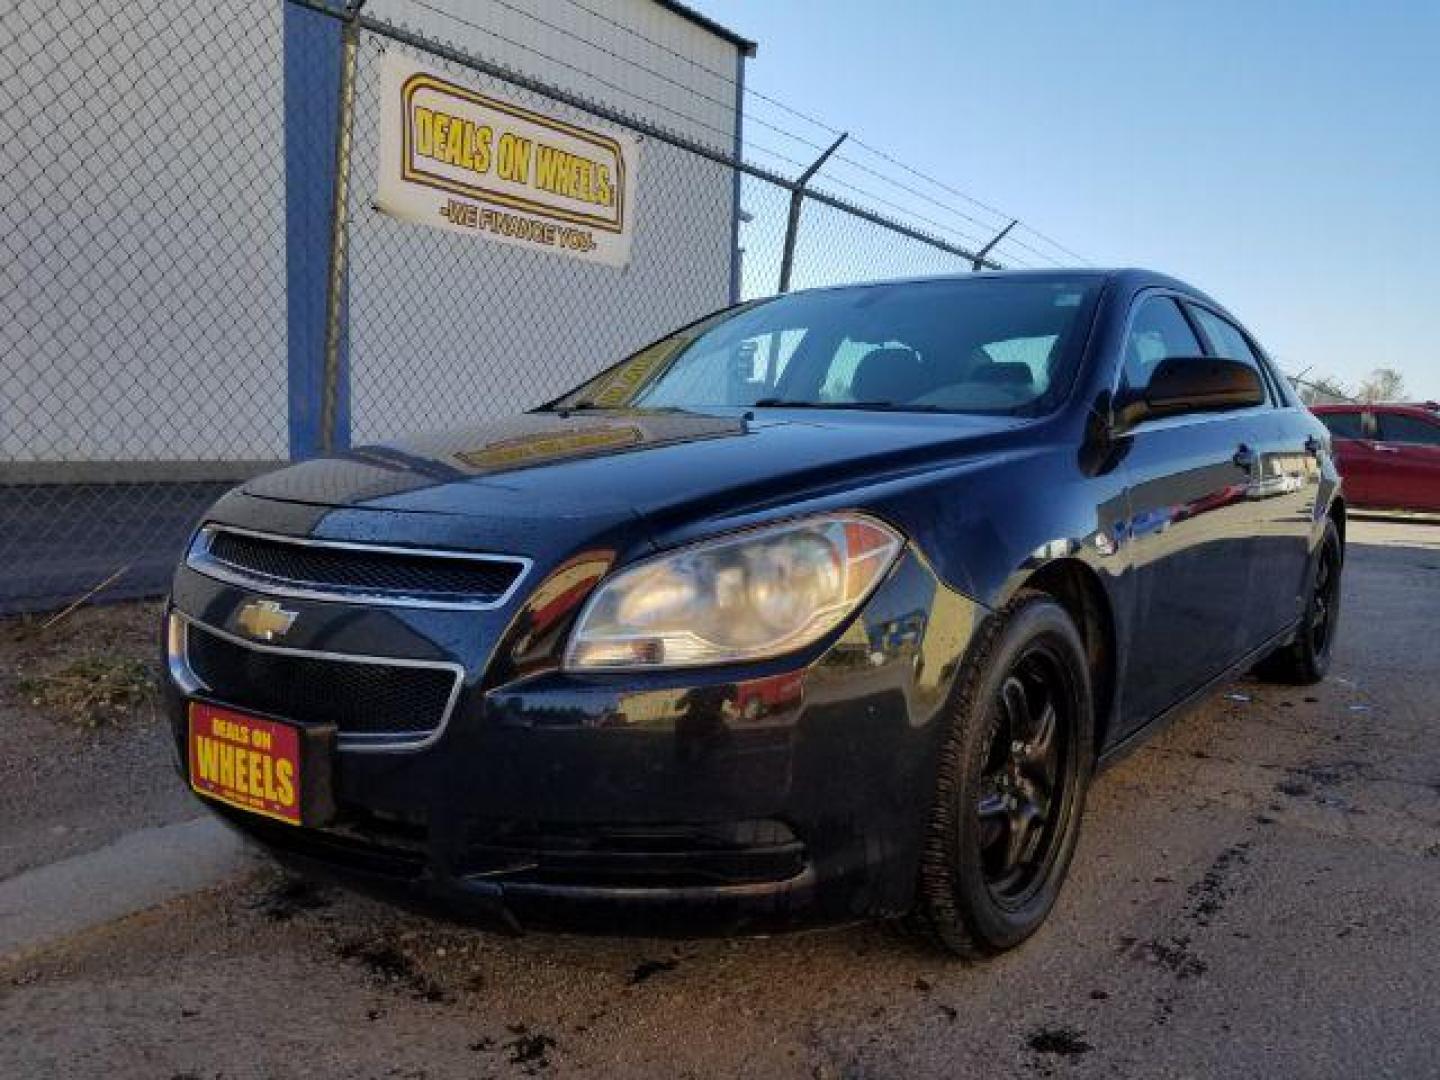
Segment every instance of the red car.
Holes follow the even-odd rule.
[[[1316,405],[1311,408],[1333,436],[1335,457],[1343,479],[1347,500],[1352,507],[1440,512],[1440,405],[1429,402],[1422,404],[1356,404]]]

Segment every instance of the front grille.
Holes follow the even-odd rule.
[[[525,570],[525,561],[514,557],[426,552],[274,537],[210,526],[203,531],[189,561],[196,569],[247,583],[352,598],[458,606],[490,607],[503,601]]]
[[[460,672],[449,668],[400,666],[378,661],[345,660],[255,649],[191,624],[187,627],[186,658],[190,670],[212,697],[221,703],[303,723],[334,724],[340,735],[389,735],[424,736],[443,724]]]

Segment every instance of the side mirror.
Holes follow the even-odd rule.
[[[1146,419],[1201,412],[1224,411],[1257,406],[1265,403],[1265,391],[1258,372],[1251,365],[1230,359],[1207,357],[1173,357],[1160,361],[1144,391],[1122,400],[1114,417],[1121,428],[1129,428]]]

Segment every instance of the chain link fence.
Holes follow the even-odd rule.
[[[407,25],[405,5],[390,4],[383,18],[309,1],[96,5],[86,0],[9,0],[0,14],[0,612],[161,593],[184,539],[207,504],[239,480],[332,445],[337,449],[516,412],[544,401],[669,330],[735,300],[777,292],[788,247],[793,287],[975,268],[975,254],[919,228],[741,160],[714,121],[686,130],[501,66],[485,54]],[[466,84],[562,119],[627,130],[643,138],[632,262],[623,271],[406,223],[375,211],[380,57],[395,49]],[[302,43],[341,32],[354,42],[353,103],[345,110],[323,88],[334,72],[303,54]],[[329,277],[328,323],[300,320],[297,284]],[[306,437],[320,413],[329,416],[320,447]],[[349,131],[348,157],[336,144]]]
[[[116,596],[160,589],[189,525],[211,500],[258,464],[286,458],[285,224],[279,7],[246,5],[230,19],[214,5],[99,5],[83,0],[6,0],[0,14],[0,610],[54,606],[103,586]]]

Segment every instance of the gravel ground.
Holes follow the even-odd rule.
[[[72,664],[96,660],[158,671],[160,604],[147,601],[79,609],[45,629],[46,616],[0,619],[0,878],[96,848],[130,831],[194,817],[198,810],[170,769],[171,754],[163,720],[152,696],[117,708],[80,709],[60,704],[36,704],[37,694],[51,694]]]
[[[1440,527],[1366,522],[1352,526],[1343,629],[1334,676],[1319,688],[1231,686],[1096,781],[1072,877],[1050,924],[1019,952],[973,967],[932,956],[872,925],[768,939],[665,941],[537,935],[513,939],[435,923],[338,892],[311,888],[268,871],[117,923],[0,971],[0,1076],[251,1077],[772,1076],[776,1077],[1053,1076],[1415,1077],[1440,1075],[1440,933],[1440,742],[1436,738],[1440,659]]]

